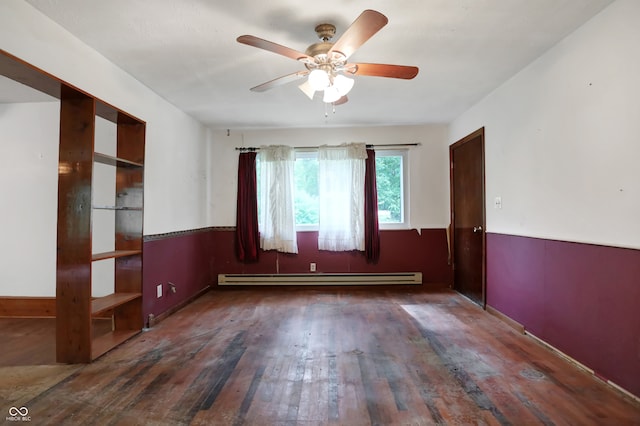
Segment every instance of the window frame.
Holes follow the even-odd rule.
[[[406,148],[398,149],[376,149],[376,158],[387,156],[397,156],[401,157],[402,178],[400,183],[401,185],[402,207],[402,220],[399,222],[379,222],[379,230],[396,230],[409,228],[409,198],[408,194],[409,180],[409,150]],[[318,150],[314,148],[295,149],[295,157],[296,161],[300,158],[317,158]],[[296,232],[311,232],[318,231],[318,224],[296,224]],[[261,191],[258,187],[258,193]]]

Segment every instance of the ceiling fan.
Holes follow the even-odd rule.
[[[331,40],[337,31],[334,25],[325,23],[316,26],[315,31],[321,41],[308,47],[304,53],[251,35],[243,35],[237,38],[238,42],[282,55],[301,62],[306,69],[283,76],[251,88],[251,91],[262,92],[305,77],[308,79],[298,87],[312,100],[316,92],[323,92],[323,102],[338,105],[343,104],[348,100],[346,95],[354,85],[354,79],[347,76],[370,76],[409,79],[416,77],[419,69],[413,66],[367,63],[348,63],[348,58],[364,43],[388,23],[387,17],[375,10],[364,10],[334,44]]]

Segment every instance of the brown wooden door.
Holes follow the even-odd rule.
[[[484,129],[480,129],[450,146],[451,177],[451,206],[452,240],[454,289],[484,307],[486,298],[485,291],[485,227],[484,162]]]

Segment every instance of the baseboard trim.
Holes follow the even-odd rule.
[[[492,307],[486,304],[486,311],[515,330],[521,334],[526,334],[525,327],[521,324],[499,311]]]
[[[19,318],[50,318],[56,316],[56,297],[18,297],[4,296],[0,298],[0,317]]]
[[[489,314],[493,315],[499,319],[523,334],[529,337],[556,355],[564,359],[569,363],[582,370],[592,375],[604,383],[617,391],[622,395],[640,404],[640,397],[634,394],[603,376],[597,372],[578,361],[542,339],[529,332],[524,325],[521,324],[499,311],[487,305],[486,310]]]
[[[597,372],[571,357],[542,339],[527,331],[524,333],[540,344],[567,361],[572,364],[597,378],[599,380],[608,385],[625,396],[633,400],[637,403],[640,403],[640,396],[637,396],[624,388],[613,382]]]
[[[172,307],[160,314],[156,315],[152,314],[152,313],[147,316],[145,324],[145,328],[150,328],[156,325],[171,315],[184,307],[192,302],[196,299],[200,297],[207,292],[211,290],[211,286],[208,285],[202,289],[183,301]]]

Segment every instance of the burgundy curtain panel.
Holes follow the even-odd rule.
[[[238,177],[237,200],[236,237],[236,251],[239,260],[245,262],[258,261],[259,245],[258,212],[257,199],[256,152],[242,152],[239,156]]]
[[[367,261],[376,263],[378,261],[380,253],[380,241],[378,215],[378,202],[376,180],[375,153],[374,149],[367,149],[367,154],[365,176],[365,211],[364,215],[365,235],[365,254]]]

